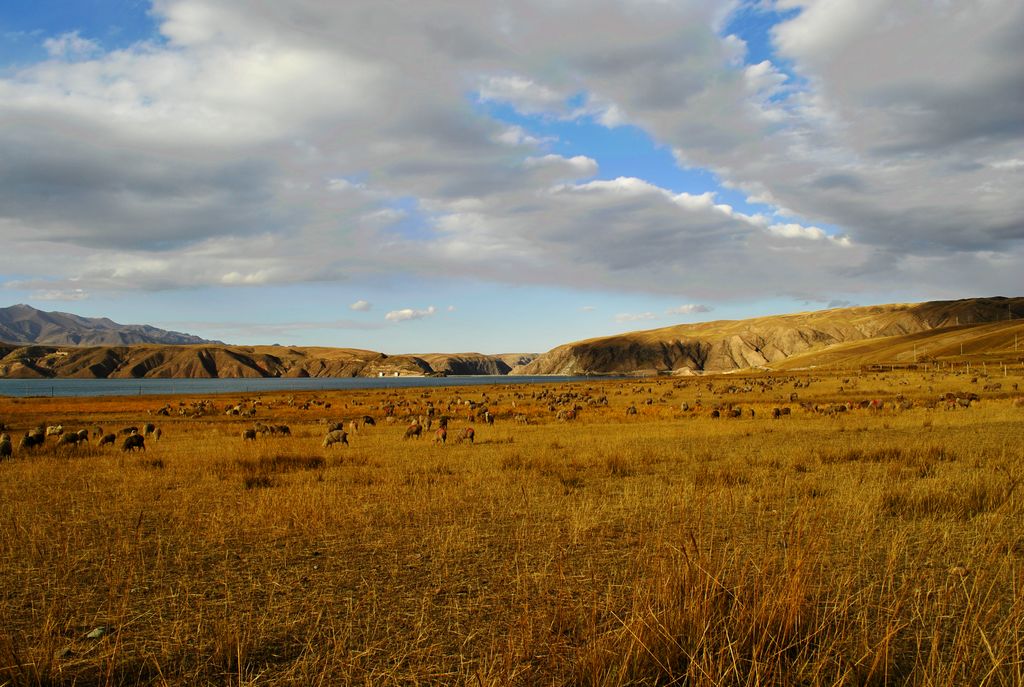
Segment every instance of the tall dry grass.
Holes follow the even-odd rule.
[[[961,376],[814,374],[798,378],[762,376],[616,382],[544,387],[323,393],[309,410],[298,409],[311,395],[263,397],[255,421],[290,424],[292,437],[240,438],[254,420],[223,416],[156,418],[145,413],[179,399],[0,399],[0,419],[15,437],[39,423],[111,429],[155,420],[165,434],[142,455],[89,445],[65,450],[53,446],[0,463],[0,685],[172,684],[769,685],[1023,685],[1021,467],[1024,413],[1007,394],[989,394],[972,408],[948,411],[923,407],[940,393],[978,388]],[[398,415],[419,414],[429,400],[459,428],[469,424],[467,400],[485,402],[500,419],[493,427],[476,422],[477,445],[403,440],[404,422],[383,423],[384,403],[396,402]],[[351,436],[351,446],[322,449],[323,422],[365,415],[382,421]],[[886,410],[820,415],[787,400],[794,388],[810,406],[878,396],[890,401]],[[710,408],[730,402],[756,414],[712,421]],[[559,422],[557,409],[580,405],[576,421]],[[793,416],[772,420],[771,409],[793,407]],[[901,412],[891,404],[898,394],[915,406]],[[216,398],[220,409],[241,399]]]

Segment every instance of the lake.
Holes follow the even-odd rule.
[[[477,376],[411,377],[299,378],[141,379],[0,379],[0,396],[26,397],[33,396],[61,397],[151,395],[198,395],[222,393],[263,393],[289,391],[303,392],[329,390],[467,386],[581,382],[603,380],[611,377],[561,376]]]

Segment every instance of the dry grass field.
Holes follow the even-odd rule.
[[[215,410],[195,417],[195,398],[0,399],[0,419],[13,439],[14,456],[0,463],[0,685],[847,685],[1024,685],[1024,464],[1023,378],[1019,362],[1004,374],[973,378],[962,371],[802,372],[541,385],[209,397]],[[110,432],[149,421],[162,430],[140,453],[89,443],[18,450],[21,435],[40,424]],[[328,423],[366,416],[377,422],[349,433],[349,445],[321,446]],[[403,439],[410,415],[425,416],[431,402],[435,426],[420,439]],[[247,442],[241,434],[256,423],[289,425],[290,435],[261,433]],[[451,417],[447,444],[435,443],[433,430],[442,414]],[[454,439],[467,426],[475,427],[475,444]],[[256,417],[224,415],[236,403]],[[872,398],[883,401],[881,410],[858,407]],[[485,407],[496,419],[492,426],[479,417]],[[938,400],[948,392],[964,402]]]

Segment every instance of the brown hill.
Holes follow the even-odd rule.
[[[879,338],[843,343],[793,356],[771,367],[778,370],[790,370],[821,367],[855,368],[876,365],[905,366],[938,362],[951,363],[1020,362],[1024,355],[1024,319],[980,324],[972,324],[948,327],[900,336]]]
[[[209,341],[190,334],[164,330],[148,325],[122,325],[105,318],[88,318],[69,313],[42,311],[27,305],[21,304],[0,309],[0,341],[28,344],[70,345],[74,346],[99,345],[129,345],[149,343],[177,345],[181,344],[222,343],[217,341]]]
[[[38,378],[61,377],[92,378],[188,378],[401,376],[440,374],[506,374],[510,368],[502,356],[489,356],[476,353],[458,354],[390,355],[366,350],[336,348],[260,346],[255,347],[214,345],[170,346],[158,345],[70,347],[0,344],[0,378]]]
[[[747,368],[775,365],[795,355],[821,350],[836,344],[925,332],[945,327],[992,322],[1024,317],[1024,298],[995,297],[907,304],[896,304],[836,309],[742,320],[727,320],[675,326],[587,340],[556,347],[527,365],[514,369],[511,374],[690,374],[704,372],[723,372]]]

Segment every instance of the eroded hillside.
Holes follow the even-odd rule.
[[[749,319],[689,324],[592,339],[559,346],[540,356],[530,364],[514,369],[511,374],[690,374],[702,372],[721,372],[777,364],[793,356],[823,350],[832,345],[1024,318],[1024,298],[995,297],[909,304],[899,304],[846,308]]]
[[[215,346],[166,346],[162,345],[74,347],[0,344],[0,378],[45,378],[58,377],[81,378],[211,378],[400,376],[440,374],[474,375],[505,374],[511,369],[504,356],[491,356],[475,353],[458,354],[390,355],[368,350],[335,348]],[[530,355],[517,357],[528,360]]]

